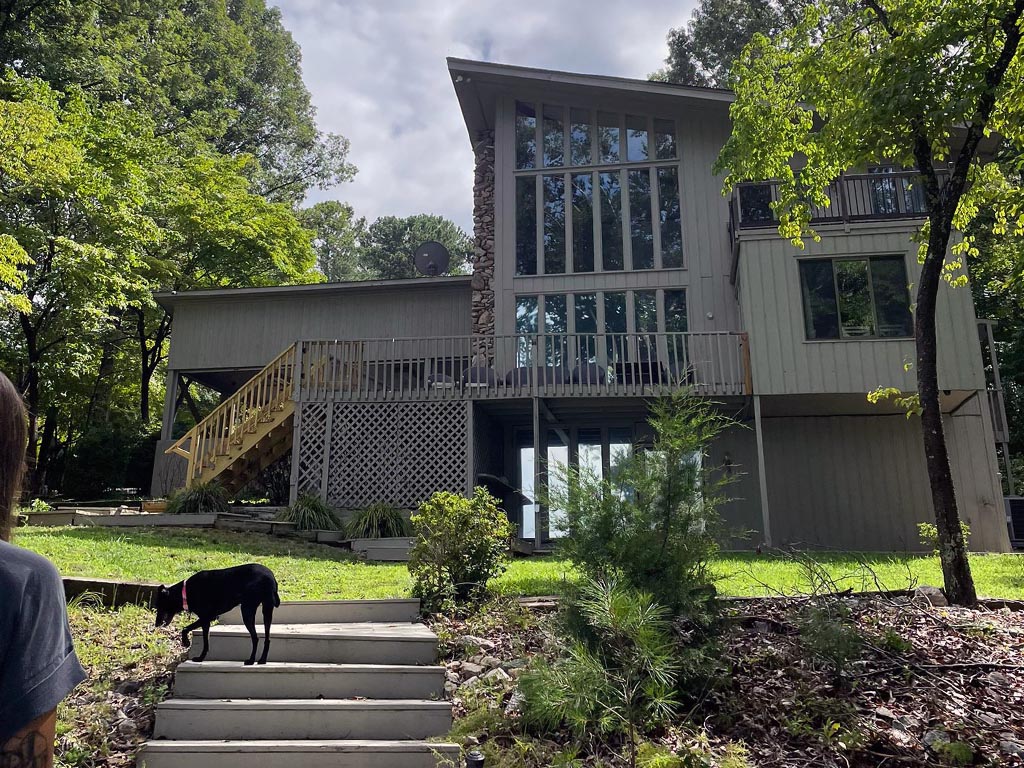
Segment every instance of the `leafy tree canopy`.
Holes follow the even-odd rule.
[[[300,215],[304,225],[314,233],[313,243],[317,259],[317,267],[328,281],[335,282],[359,279],[364,276],[360,266],[360,239],[365,234],[366,223],[364,218],[357,218],[351,205],[335,201],[324,201],[303,210]]]
[[[440,216],[424,214],[419,214],[403,218],[388,216],[379,218],[370,225],[362,241],[362,268],[371,276],[383,279],[414,278],[419,274],[415,269],[412,258],[415,248],[427,240],[438,241],[447,248],[451,255],[450,267],[446,274],[461,274],[465,272],[473,250],[473,241],[465,232],[452,222]]]

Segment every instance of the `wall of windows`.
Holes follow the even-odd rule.
[[[517,275],[580,273],[683,267],[683,241],[676,124],[671,119],[517,101],[515,105],[515,250]]]
[[[903,255],[848,259],[802,259],[799,263],[805,322],[806,337],[810,340],[831,339],[902,338],[912,336],[913,328],[907,277]]]

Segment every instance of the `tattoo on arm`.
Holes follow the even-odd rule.
[[[52,711],[30,723],[6,742],[0,745],[0,768],[49,768],[53,766],[56,711]]]

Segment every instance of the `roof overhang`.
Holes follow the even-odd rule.
[[[154,293],[154,298],[160,305],[173,314],[174,306],[190,301],[212,301],[254,298],[298,298],[329,295],[343,297],[348,294],[373,292],[435,290],[439,287],[469,288],[472,278],[468,275],[387,280],[373,280],[261,287],[208,289],[178,292],[174,291]]]
[[[733,92],[725,89],[694,87],[662,82],[607,76],[582,74],[477,61],[448,57],[447,63],[472,143],[485,131],[493,130],[497,97],[503,94],[542,87],[557,91],[585,91],[597,99],[606,98],[639,97],[647,99],[666,99],[676,106],[682,101],[728,105],[736,99]]]

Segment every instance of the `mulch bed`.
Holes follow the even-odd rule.
[[[1011,607],[970,609],[934,606],[922,595],[895,593],[888,595],[825,594],[811,597],[751,599],[728,602],[718,643],[724,676],[700,696],[688,719],[660,737],[664,744],[692,750],[695,743],[707,744],[711,753],[731,742],[743,745],[750,765],[759,767],[942,766],[967,765],[1024,766],[1024,613]],[[449,689],[457,718],[467,715],[466,700],[478,707],[481,696],[491,696],[493,709],[508,713],[512,727],[508,733],[479,733],[466,739],[469,745],[489,739],[515,740],[515,681],[527,655],[558,653],[550,619],[550,605],[530,622],[440,618],[434,626],[446,640]],[[838,663],[807,635],[807,616],[814,613],[831,616],[861,639],[849,657]],[[585,764],[620,765],[615,749],[599,750],[585,758]],[[568,736],[555,734],[554,742],[566,744]]]

